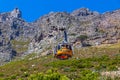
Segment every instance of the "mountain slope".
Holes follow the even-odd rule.
[[[120,66],[120,43],[118,43],[118,44],[102,46],[98,47],[94,47],[80,48],[75,48],[75,53],[73,57],[67,60],[60,60],[53,57],[53,55],[43,56],[34,54],[30,54],[30,55],[25,57],[22,59],[16,59],[16,61],[13,61],[7,64],[0,67],[0,79],[7,80],[15,80],[20,78],[21,79],[28,80],[28,78],[32,78],[29,80],[33,80],[32,79],[33,74],[35,79],[35,74],[37,79],[38,72],[39,73],[43,73],[43,75],[47,74],[48,75],[47,71],[51,70],[59,72],[59,73],[67,76],[70,80],[73,79],[83,79],[87,80],[87,79],[91,80],[95,79],[96,80],[106,79],[106,80],[110,79],[110,75],[115,77],[111,77],[111,79],[119,80],[120,76],[119,73],[117,73],[117,71],[119,71]],[[109,77],[108,77],[104,74],[103,73],[108,71],[108,73],[111,72],[111,74],[108,74]],[[112,74],[112,72],[110,71],[116,71],[116,74],[117,75]],[[111,48],[111,46],[114,46],[114,48]],[[119,46],[119,47],[115,47],[118,46]]]

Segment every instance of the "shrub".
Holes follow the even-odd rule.
[[[13,75],[9,78],[12,80],[12,79],[16,79],[17,76],[15,75]]]
[[[22,76],[23,77],[28,77],[29,75],[29,73],[28,72],[24,72]]]
[[[80,76],[80,80],[98,80],[99,76],[99,73],[89,70],[83,70],[82,72],[81,70]]]
[[[74,72],[77,71],[77,68],[71,67],[70,70],[70,72]]]
[[[106,61],[110,60],[109,56],[108,55],[104,55],[99,59],[102,61]]]
[[[88,38],[87,35],[81,35],[77,37],[77,39],[83,41]]]
[[[22,68],[21,67],[20,71],[24,72],[29,70],[26,68]]]
[[[114,65],[111,65],[107,67],[107,70],[110,71],[115,71],[119,69]]]
[[[0,77],[3,77],[5,75],[2,73],[0,73]]]
[[[9,78],[3,78],[5,79],[1,79],[4,80],[12,80]]]
[[[39,73],[30,75],[30,77],[28,77],[28,80],[68,80],[70,79],[66,76],[59,73],[55,70],[51,69],[52,70],[49,70],[45,73],[47,74]]]
[[[20,79],[16,79],[19,80],[25,80],[21,78],[18,78]]]

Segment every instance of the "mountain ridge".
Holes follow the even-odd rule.
[[[78,42],[80,42],[81,43],[77,45],[80,47],[81,47],[89,45],[93,46],[103,44],[111,44],[116,43],[120,41],[120,24],[119,26],[120,20],[120,10],[116,10],[111,12],[106,12],[108,13],[101,14],[95,11],[91,11],[87,8],[81,8],[74,11],[70,13],[64,12],[53,12],[45,15],[33,22],[27,22],[23,19],[22,18],[22,12],[17,8],[16,7],[13,11],[4,13],[0,13],[0,63],[10,61],[14,56],[18,56],[25,55],[32,53],[39,53],[39,54],[45,51],[47,50],[45,49],[52,49],[53,45],[52,47],[52,44],[57,44],[52,42],[59,42],[59,40],[63,37],[61,32],[59,35],[58,32],[58,28],[66,28],[68,33],[70,43],[75,44]],[[87,37],[84,41],[80,41],[82,40],[81,38],[82,36],[86,36]],[[45,53],[47,54],[49,51]]]

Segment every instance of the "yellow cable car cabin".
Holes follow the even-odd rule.
[[[63,45],[58,45],[56,48],[55,53],[55,57],[59,59],[69,59],[67,58],[72,57],[73,54],[71,45],[67,44],[61,44]]]
[[[73,53],[72,48],[72,46],[68,43],[66,30],[64,30],[64,39],[61,45],[60,42],[54,49],[54,56],[59,59],[69,59],[67,58],[72,57]]]

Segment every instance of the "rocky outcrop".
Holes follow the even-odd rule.
[[[21,11],[17,8],[16,8],[11,12],[10,16],[11,14],[11,17],[17,18],[21,18],[22,16]]]
[[[19,47],[18,48],[19,45],[13,45],[12,42],[13,41],[21,41],[25,42],[29,40],[29,41],[33,39],[36,34],[39,33],[40,29],[39,27],[38,29],[38,27],[33,24],[35,23],[28,23],[23,20],[22,17],[21,11],[17,8],[13,10],[13,11],[5,13],[0,13],[0,63],[4,61],[10,61],[15,55],[16,57],[17,51],[16,52],[15,48],[17,46],[18,49]]]

